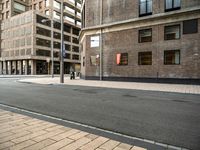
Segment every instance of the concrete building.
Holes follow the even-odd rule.
[[[60,64],[61,32],[61,25],[60,21],[61,15],[61,0],[32,0],[30,1],[12,0],[3,1],[3,2],[0,6],[2,6],[1,16],[1,30],[0,63],[0,74],[51,74],[52,58],[52,53],[53,55],[54,73],[60,74]],[[64,25],[63,23],[64,30],[63,39],[64,37],[64,46],[65,50],[64,57],[64,73],[69,73],[71,67],[75,69],[76,71],[80,71],[80,55],[78,37],[80,29],[81,23],[81,17],[80,12],[81,4],[79,0],[64,0]],[[9,7],[5,6],[8,2]],[[9,15],[5,15],[7,11]],[[20,10],[22,11],[15,11]]]
[[[200,83],[200,8],[200,0],[114,0],[83,0],[82,11],[82,30],[80,36],[82,64],[81,69],[82,78],[86,79],[109,80],[146,81],[162,81],[166,82],[175,80],[184,81],[188,80],[198,82]]]

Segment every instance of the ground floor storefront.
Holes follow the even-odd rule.
[[[52,66],[52,63],[44,60],[30,60],[26,59],[28,60],[12,60],[0,61],[0,74],[9,75],[38,75],[47,74],[51,74]],[[80,64],[76,63],[66,62],[64,62],[64,74],[69,74],[72,69],[77,72],[80,72]],[[60,63],[59,61],[55,61],[53,64],[54,64],[54,74],[59,74],[60,72]]]

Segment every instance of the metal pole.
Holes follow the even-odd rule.
[[[63,30],[63,0],[61,0],[61,44],[60,59],[60,83],[64,83],[64,62],[63,53],[64,51],[63,46],[64,48],[63,34],[64,33]]]
[[[53,31],[54,20],[53,22],[53,12],[51,15],[51,63],[52,61],[51,72],[52,78],[54,78],[54,49],[53,36],[54,32]]]
[[[100,46],[100,80],[104,79],[103,78],[103,51],[102,47],[103,49],[102,45],[103,47],[102,42],[102,28],[101,26],[100,33],[100,39],[99,37],[100,42],[99,40]],[[102,25],[103,19],[103,13],[102,15],[103,11],[103,0],[99,1],[101,2],[100,5],[100,25]]]

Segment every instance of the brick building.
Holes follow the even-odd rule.
[[[82,29],[80,37],[81,48],[81,57],[82,64],[81,68],[82,78],[89,79],[111,80],[144,81],[167,81],[187,79],[199,82],[200,78],[200,4],[200,0],[116,0],[83,0],[82,11]]]
[[[51,74],[52,54],[54,58],[54,73],[60,73],[60,64],[61,32],[61,25],[60,21],[61,15],[61,0],[3,0],[0,4],[0,15],[1,25],[0,34],[1,38],[0,45],[0,74]],[[80,11],[81,7],[81,3],[80,0],[64,0],[64,10],[63,14],[64,18],[64,36],[63,34],[65,51],[64,58],[64,73],[69,73],[70,67],[73,67],[76,71],[80,71],[80,55],[78,37],[80,29],[81,23],[81,15]]]

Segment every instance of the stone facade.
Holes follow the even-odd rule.
[[[181,1],[180,9],[166,12],[165,9],[165,0],[152,0],[152,14],[144,17],[139,17],[139,1],[125,0],[100,0],[92,5],[89,0],[85,0],[85,20],[83,20],[85,26],[82,30],[80,39],[82,47],[82,62],[84,61],[84,65],[82,64],[82,77],[86,79],[100,79],[101,73],[102,71],[102,78],[110,80],[133,80],[142,78],[145,79],[200,79],[200,32],[200,1],[196,0],[192,0],[189,2],[186,0]],[[166,50],[180,50],[180,64],[164,64],[165,58],[164,54]],[[180,39],[166,40],[165,37],[165,26],[180,25]],[[183,22],[187,20],[191,20],[195,19],[198,23],[197,27],[198,31],[191,34],[183,34]],[[139,52],[152,52],[152,65],[139,65]],[[152,38],[151,42],[139,42],[139,31],[143,29],[151,29],[152,33]],[[117,65],[117,54],[121,53],[128,53],[128,65]],[[91,37],[95,36],[100,36],[99,46],[95,47],[91,47]],[[103,56],[99,59],[100,63],[96,65],[91,65],[91,56],[101,56],[101,52]]]

